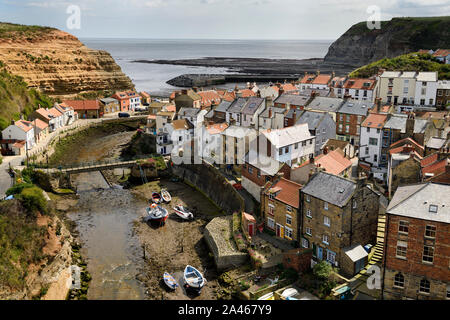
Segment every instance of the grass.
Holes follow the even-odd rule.
[[[18,38],[30,40],[45,33],[47,33],[56,29],[50,27],[31,25],[24,25],[8,23],[0,22],[0,38],[9,39],[16,39]]]

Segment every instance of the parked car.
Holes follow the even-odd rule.
[[[119,118],[126,118],[130,117],[130,114],[128,113],[124,113],[122,112],[118,114]]]

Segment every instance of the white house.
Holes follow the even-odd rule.
[[[311,135],[307,124],[305,123],[281,129],[272,130],[272,129],[262,131],[258,138],[259,152],[280,162],[286,163],[292,167],[304,162],[314,156],[315,141],[315,137]]]
[[[226,111],[226,122],[231,125],[235,125],[240,126],[242,125],[242,113],[241,113],[247,102],[247,99],[243,98],[239,98],[235,100],[234,100],[232,104],[230,106]]]
[[[416,78],[415,96],[414,100],[416,105],[427,106],[434,106],[436,103],[436,99],[438,83],[438,72],[419,72]]]
[[[66,126],[70,125],[76,121],[75,113],[74,109],[66,104],[63,103],[59,104],[55,103],[54,107],[62,114],[63,114],[63,125]]]
[[[246,153],[247,153],[250,147],[250,144],[254,143],[257,137],[257,131],[252,128],[247,128],[234,125],[230,125],[228,128],[221,133],[223,140],[224,160],[223,158],[224,164],[231,165],[239,165],[244,163]]]
[[[23,120],[19,120],[11,123],[12,124],[2,131],[2,136],[3,140],[8,140],[25,141],[26,147],[29,151],[35,144],[35,134],[34,130],[33,123],[28,121]]]
[[[190,146],[194,136],[194,127],[191,122],[185,119],[180,120],[175,120],[169,123],[165,124],[164,128],[158,131],[156,140],[157,146],[157,153],[163,155],[168,155],[170,154],[174,157],[180,157],[188,155],[191,153],[184,153],[185,150],[190,152],[193,150],[186,150],[186,146]]]
[[[247,101],[241,112],[242,116],[242,124],[240,124],[244,127],[252,127],[256,129],[258,129],[259,120],[258,118],[260,113],[264,110],[265,106],[265,101],[263,98],[255,97],[250,97]]]
[[[198,149],[196,150],[201,150],[202,157],[210,163],[223,164],[224,154],[224,147],[222,131],[223,132],[230,126],[226,123],[220,123],[201,127],[201,136],[198,142]]]

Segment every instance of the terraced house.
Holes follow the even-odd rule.
[[[300,191],[301,223],[301,247],[313,249],[313,263],[324,260],[339,268],[343,274],[350,277],[359,272],[367,262],[367,255],[362,247],[368,244],[375,245],[379,205],[379,193],[375,192],[370,185],[366,185],[365,180],[354,181],[325,172],[318,172],[312,176],[310,180]]]
[[[426,183],[399,187],[387,209],[387,213],[385,240],[385,256],[383,266],[383,286],[382,290],[384,299],[407,299],[422,300],[437,299],[441,300],[450,299],[450,274],[449,270],[450,248],[450,201],[448,196],[450,192],[450,185],[446,185],[434,183]]]
[[[265,219],[265,224],[266,228],[274,232],[276,237],[290,241],[298,242],[299,238],[300,225],[299,212],[299,192],[302,186],[284,178],[282,178],[269,183],[265,186],[265,190],[261,202],[261,206]]]
[[[341,140],[348,141],[355,146],[359,146],[361,131],[361,125],[366,118],[370,109],[374,108],[374,104],[367,101],[361,101],[357,100],[349,99],[341,106],[337,112],[336,123],[336,135],[337,139]]]

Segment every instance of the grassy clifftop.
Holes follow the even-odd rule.
[[[6,39],[27,38],[33,38],[35,37],[56,29],[50,27],[31,25],[24,25],[0,22],[0,38]]]
[[[425,54],[409,53],[411,54],[406,54],[393,58],[385,58],[361,67],[350,73],[349,77],[363,78],[370,77],[377,74],[380,69],[385,69],[391,71],[438,71],[439,79],[450,79],[450,65],[441,63],[439,62],[429,54]]]
[[[39,104],[43,107],[51,107],[53,103],[52,99],[40,92],[33,89],[27,89],[27,83],[19,76],[15,76],[8,73],[4,67],[4,65],[0,60],[0,130],[2,130],[8,126],[11,120],[18,120],[21,113],[26,118],[37,108]]]

